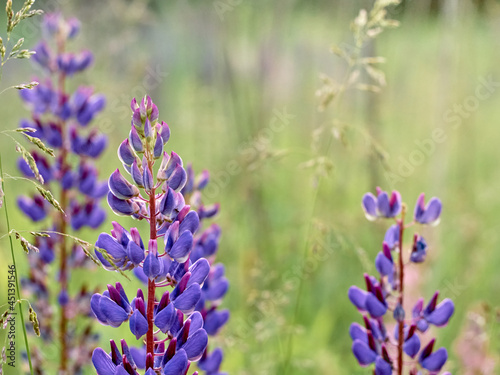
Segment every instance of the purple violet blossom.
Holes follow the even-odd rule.
[[[92,63],[92,55],[89,51],[75,52],[66,52],[68,42],[78,34],[79,22],[75,19],[64,19],[60,13],[45,14],[42,24],[44,38],[35,48],[34,62],[41,67],[46,75],[35,88],[20,90],[20,97],[31,112],[30,118],[20,120],[19,127],[24,128],[28,127],[36,130],[28,134],[54,149],[55,158],[51,158],[36,151],[31,152],[43,181],[44,188],[51,191],[61,191],[56,198],[66,214],[61,214],[38,193],[30,197],[18,196],[18,208],[34,222],[44,222],[43,227],[35,230],[50,233],[50,237],[36,237],[35,244],[41,252],[29,255],[30,269],[29,276],[22,281],[25,289],[39,297],[34,304],[40,323],[41,336],[48,341],[59,336],[60,358],[59,369],[61,373],[81,373],[84,366],[88,365],[90,349],[96,346],[97,335],[93,333],[90,325],[84,330],[76,329],[76,316],[80,326],[91,313],[87,301],[91,295],[84,285],[76,293],[67,291],[73,269],[90,267],[91,263],[81,247],[64,236],[72,229],[72,235],[86,227],[95,229],[105,221],[106,213],[99,203],[108,192],[107,183],[98,180],[98,172],[93,163],[105,150],[107,142],[106,136],[91,128],[91,121],[104,109],[105,99],[103,95],[94,93],[91,87],[78,87],[72,94],[67,88],[67,79],[87,69]],[[40,360],[44,356],[40,347],[34,349],[32,358],[35,373],[44,373],[56,371]],[[20,159],[17,166],[27,178],[36,178],[24,159]],[[57,300],[60,306],[59,324],[53,324],[56,317],[49,300]],[[54,299],[50,295],[49,283],[56,281],[60,289]],[[56,259],[59,268],[54,276],[50,266]],[[53,326],[60,327],[58,332],[54,332]]]
[[[390,375],[394,374],[403,375],[405,369],[412,375],[421,373],[422,369],[436,375],[444,366],[448,358],[446,348],[434,349],[435,338],[422,347],[420,334],[428,330],[429,325],[444,327],[454,313],[454,303],[448,298],[438,303],[439,292],[436,292],[425,307],[423,298],[419,299],[412,310],[411,316],[407,318],[403,307],[404,293],[404,266],[416,265],[426,260],[427,244],[424,238],[416,232],[413,237],[413,244],[410,253],[404,253],[403,238],[405,230],[410,225],[405,225],[404,220],[406,211],[398,191],[392,191],[391,196],[377,187],[377,197],[370,193],[365,194],[362,201],[362,206],[368,219],[373,220],[377,218],[394,218],[397,222],[386,231],[381,251],[376,255],[375,266],[380,276],[377,278],[364,274],[366,290],[351,285],[348,292],[348,298],[363,316],[364,326],[354,322],[348,330],[352,340],[352,351],[360,366],[373,366],[374,374]],[[442,206],[439,198],[432,198],[426,206],[424,202],[424,193],[417,200],[414,216],[415,221],[422,224],[436,225],[439,221]],[[391,310],[396,323],[393,336],[389,336],[386,329],[388,310]],[[385,345],[389,342],[395,344],[397,350],[388,350]]]
[[[106,270],[132,271],[146,286],[146,290],[138,289],[135,297],[130,299],[120,283],[92,296],[91,309],[100,324],[116,327],[128,322],[130,332],[147,345],[129,349],[125,341],[121,340],[122,352],[112,340],[109,354],[99,347],[93,351],[92,361],[98,374],[139,374],[138,370],[144,370],[146,375],[158,374],[185,375],[193,362],[201,360],[200,367],[209,374],[217,375],[223,355],[218,348],[211,354],[207,353],[208,335],[217,333],[230,316],[227,311],[216,310],[228,288],[222,265],[213,265],[221,229],[213,225],[202,232],[200,220],[214,216],[219,206],[204,208],[199,191],[208,181],[208,173],[204,172],[196,183],[191,167],[184,168],[182,158],[174,152],[168,153],[163,150],[171,135],[167,124],[158,120],[159,110],[148,96],[139,103],[134,99],[131,104],[132,112],[130,135],[118,147],[118,156],[129,178],[116,168],[108,180],[108,204],[117,215],[130,216],[137,220],[146,220],[149,224],[148,239],[135,228],[126,229],[114,221],[111,234],[101,233],[97,239],[95,253]],[[158,296],[158,289],[172,287]]]

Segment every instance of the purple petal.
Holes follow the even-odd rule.
[[[167,363],[164,367],[163,372],[164,375],[184,375],[184,374],[188,367],[188,358],[186,352],[181,348]]]
[[[210,374],[215,373],[217,373],[219,369],[223,359],[223,353],[221,349],[220,348],[216,348],[211,354],[206,357],[204,357],[198,362],[199,368],[206,372]]]
[[[116,367],[113,363],[111,358],[104,350],[100,348],[96,348],[93,352],[92,357],[92,362],[96,370],[98,375],[107,375],[114,374]]]
[[[434,311],[424,317],[427,321],[427,322],[439,327],[446,325],[454,312],[454,306],[453,302],[449,299],[444,299],[441,303],[437,305]]]
[[[114,327],[118,327],[125,321],[128,319],[128,315],[125,310],[112,300],[108,297],[102,295],[99,301],[99,308],[102,313],[102,315],[106,317],[106,320],[108,324]]]
[[[421,346],[420,339],[419,339],[417,334],[413,334],[411,337],[404,342],[403,349],[406,354],[412,358],[413,358],[417,355],[419,351]]]
[[[447,351],[445,348],[441,348],[424,358],[420,357],[419,361],[422,367],[430,371],[436,372],[441,370],[446,362],[448,357]]]
[[[109,254],[116,260],[120,259],[126,256],[127,254],[123,246],[117,242],[117,240],[107,233],[101,233],[96,241],[95,246],[101,249],[104,249]]]
[[[174,323],[177,316],[173,303],[169,303],[166,307],[156,314],[154,321],[156,326],[164,333],[170,330],[170,329]]]
[[[205,318],[204,324],[204,328],[209,335],[216,335],[222,326],[229,320],[230,314],[228,310],[216,311],[218,310],[213,310],[208,312]]]
[[[385,276],[393,274],[394,270],[394,266],[392,262],[381,252],[379,252],[377,256],[375,261],[375,265],[377,270],[381,275]]]
[[[352,346],[352,350],[354,355],[358,361],[361,366],[366,366],[376,361],[377,355],[367,344],[360,340],[354,340]]]
[[[377,200],[377,210],[379,215],[383,217],[391,217],[391,210],[390,206],[389,199],[387,192],[383,191],[378,195]]]
[[[366,311],[366,299],[369,293],[360,289],[360,288],[356,286],[352,286],[349,288],[348,295],[349,299],[356,307],[357,308],[362,311]]]
[[[154,158],[157,159],[161,157],[163,153],[163,141],[159,133],[157,133],[157,137],[155,143],[153,153]]]
[[[207,300],[214,301],[220,300],[226,293],[229,287],[229,283],[227,279],[223,277],[214,282],[212,282],[210,286],[206,291],[205,296]]]
[[[423,224],[437,225],[439,222],[439,220],[442,208],[442,204],[440,200],[439,199],[434,197],[429,202],[426,207],[425,211],[421,218],[419,222]]]
[[[128,257],[135,265],[139,265],[145,258],[144,250],[133,241],[129,241],[127,248]]]
[[[110,207],[115,214],[122,216],[129,216],[137,212],[137,207],[131,202],[127,200],[122,200],[118,198],[110,191],[107,196],[107,201]]]
[[[386,313],[387,309],[387,305],[378,300],[376,296],[374,294],[370,293],[369,293],[366,298],[366,310],[375,318],[383,316]]]
[[[187,181],[187,174],[185,170],[181,165],[177,165],[168,179],[168,186],[174,190],[174,191],[179,192],[184,186]]]
[[[203,284],[208,275],[210,271],[210,264],[205,258],[201,258],[188,268],[191,273],[191,277],[188,281],[187,286],[189,286],[194,283]]]
[[[179,233],[181,233],[187,230],[194,234],[198,228],[199,226],[199,219],[198,214],[194,211],[190,211],[184,218],[181,223],[179,227]]]
[[[160,262],[158,258],[158,255],[153,253],[151,250],[146,257],[143,264],[143,270],[145,275],[151,280],[155,278],[159,275],[161,271],[161,267]]]
[[[184,263],[188,259],[190,250],[191,250],[193,243],[193,238],[192,233],[188,231],[184,231],[179,237],[172,247],[168,253],[170,257],[180,263]]]
[[[120,145],[118,150],[118,154],[119,158],[123,164],[130,165],[136,160],[135,155],[133,152],[132,148],[131,148],[129,139],[125,139]]]
[[[148,323],[146,319],[139,311],[140,310],[135,310],[131,317],[130,316],[129,323],[130,330],[136,337],[137,340],[148,332]]]
[[[366,344],[368,344],[367,330],[359,324],[357,323],[352,323],[349,330],[349,333],[352,340],[359,340],[365,343]]]
[[[106,316],[102,313],[100,309],[99,304],[101,298],[101,294],[94,294],[91,298],[91,310],[94,314],[99,322],[105,325],[107,325],[107,320]]]
[[[204,329],[201,328],[196,331],[189,337],[187,341],[182,347],[185,351],[187,356],[190,361],[196,361],[200,359],[203,353],[207,346],[208,342],[208,335]]]
[[[362,206],[366,216],[368,220],[372,221],[376,219],[377,217],[377,213],[376,209],[377,205],[376,197],[371,193],[366,193],[363,197],[362,202]]]
[[[375,375],[392,375],[392,368],[391,364],[387,362],[380,356],[379,355],[376,359],[375,364]]]
[[[174,307],[181,311],[185,314],[191,313],[194,309],[201,296],[201,289],[199,284],[192,284],[185,290],[183,292],[180,296],[175,299],[174,303]]]
[[[384,242],[386,242],[391,249],[393,249],[398,245],[399,241],[399,229],[400,229],[398,224],[394,224],[387,230],[384,238]]]

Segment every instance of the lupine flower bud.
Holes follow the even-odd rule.
[[[132,127],[132,128],[129,134],[129,140],[132,147],[137,153],[142,153],[144,149],[144,147],[141,139],[135,127]]]
[[[154,188],[154,182],[151,170],[147,164],[144,164],[143,167],[143,185],[146,191],[149,192]]]
[[[150,120],[147,117],[144,124],[144,135],[146,139],[147,142],[151,141],[151,140],[153,137],[153,132]]]
[[[137,159],[134,159],[134,160],[131,167],[131,175],[134,182],[138,187],[144,187],[143,182],[143,174],[137,163]]]
[[[163,144],[162,139],[159,133],[156,133],[156,139],[154,147],[154,151],[153,154],[155,159],[157,159],[161,157],[163,153]]]
[[[157,254],[150,251],[146,257],[144,261],[143,269],[144,273],[148,278],[152,280],[158,276],[161,272],[161,264],[158,258]]]

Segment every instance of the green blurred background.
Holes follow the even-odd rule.
[[[370,48],[388,61],[380,67],[386,74],[387,86],[378,94],[349,91],[337,107],[319,111],[315,93],[321,86],[321,72],[340,80],[345,71],[345,62],[330,52],[331,44],[353,43],[349,24],[362,7],[371,7],[372,1],[225,0],[217,1],[71,1],[37,1],[38,8],[52,10],[57,3],[64,14],[78,16],[83,29],[73,48],[89,47],[95,54],[95,66],[71,84],[88,83],[107,96],[108,106],[93,124],[109,135],[109,146],[99,165],[104,179],[119,165],[115,150],[130,128],[130,98],[150,94],[173,133],[168,146],[194,165],[195,170],[209,169],[213,177],[204,201],[221,203],[221,212],[216,220],[224,230],[218,260],[224,263],[231,287],[223,306],[231,310],[231,321],[215,341],[225,349],[224,370],[232,374],[282,374],[285,362],[290,364],[285,374],[367,374],[371,371],[360,369],[350,351],[349,324],[361,319],[346,297],[349,285],[363,285],[363,272],[374,272],[373,259],[380,249],[387,222],[368,223],[360,207],[361,195],[378,187],[400,190],[411,213],[419,192],[442,198],[444,209],[440,226],[422,229],[430,245],[429,261],[408,275],[413,301],[421,294],[428,300],[436,288],[456,302],[456,313],[447,327],[436,332],[439,346],[449,347],[450,359],[447,368],[455,374],[484,373],[470,372],[466,334],[471,325],[471,312],[476,313],[475,327],[486,341],[477,358],[497,359],[500,347],[498,311],[500,290],[499,182],[500,84],[492,84],[489,98],[481,98],[483,80],[500,82],[500,1],[414,0],[389,10],[390,16],[401,21],[401,27],[383,32]],[[16,92],[10,90],[1,94],[1,130],[15,128],[20,118],[28,116]],[[5,65],[1,89],[41,74],[29,61]],[[28,183],[6,181],[6,192],[14,229],[37,229],[15,210],[15,194],[32,189]],[[126,280],[114,273],[97,270],[73,276],[74,286],[84,279],[94,285]],[[14,144],[2,136],[0,146],[7,174],[17,175]],[[38,20],[16,30],[32,46],[38,36]],[[319,156],[331,161],[333,168],[323,177],[319,169],[302,167]],[[418,158],[419,144],[430,138],[436,128],[442,129],[440,143],[434,142],[423,158]],[[3,276],[10,260],[7,238],[0,241]],[[91,242],[117,218],[109,211],[108,223],[98,232],[85,231],[81,236]],[[117,329],[99,328],[104,346],[109,338],[120,338]],[[24,254],[16,243],[19,273],[23,273],[27,264]],[[0,279],[0,300],[5,301],[5,276]],[[47,362],[55,360],[56,345],[48,350]],[[143,226],[128,219],[118,218],[124,226]],[[6,232],[3,215],[0,224],[1,234]],[[340,136],[331,136],[334,125]],[[449,118],[455,110],[459,117]]]

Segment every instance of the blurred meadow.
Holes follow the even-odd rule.
[[[347,70],[345,62],[330,51],[333,44],[349,47],[354,41],[349,26],[361,8],[370,8],[372,1],[311,0],[129,1],[37,1],[39,9],[52,10],[56,4],[65,15],[75,15],[82,21],[82,32],[75,45],[93,49],[96,64],[79,79],[107,96],[107,109],[95,121],[100,130],[109,135],[109,147],[100,162],[101,178],[106,178],[118,166],[117,147],[130,131],[130,99],[150,94],[173,132],[169,145],[198,171],[209,169],[212,178],[203,200],[221,203],[218,221],[223,233],[217,261],[224,262],[231,287],[223,305],[231,311],[231,321],[214,341],[225,349],[224,370],[231,374],[369,374],[359,367],[352,353],[348,326],[360,317],[346,296],[349,285],[363,285],[363,272],[374,272],[373,258],[380,249],[386,224],[367,222],[360,205],[362,195],[379,187],[399,190],[412,213],[418,193],[441,197],[444,211],[438,228],[422,229],[431,245],[429,262],[416,268],[411,277],[416,296],[420,293],[428,300],[436,288],[456,303],[456,311],[449,325],[437,333],[439,346],[449,347],[450,359],[446,368],[454,374],[476,374],[468,371],[466,330],[474,312],[484,343],[481,355],[496,361],[500,354],[500,234],[499,230],[500,192],[499,146],[500,130],[500,2],[493,0],[410,0],[390,9],[389,16],[402,22],[400,27],[383,31],[370,46],[372,54],[387,59],[376,67],[385,72],[387,85],[379,93],[351,90],[335,105],[319,111],[321,100],[315,93],[322,87],[321,73],[340,81]],[[20,119],[29,115],[14,89],[1,93],[1,130],[16,128]],[[14,229],[36,229],[15,207],[15,194],[31,190],[30,183],[7,180],[5,193]],[[40,74],[29,61],[4,66],[1,90],[20,81],[27,82]],[[100,269],[73,275],[70,287],[76,291],[83,280],[93,286],[119,281],[129,284],[121,275]],[[4,136],[0,140],[5,172],[17,176],[15,145]],[[11,258],[6,236],[0,241],[1,264],[0,301],[6,300],[6,270]],[[97,233],[87,229],[81,237],[93,243],[101,231],[109,231],[113,219],[125,226],[145,226],[128,218],[118,218],[109,210],[108,220]],[[38,20],[34,19],[16,31],[32,46],[38,37]],[[25,274],[28,261],[16,243],[18,271]],[[99,327],[104,345],[117,331],[108,327]],[[0,232],[7,233],[2,213]]]

